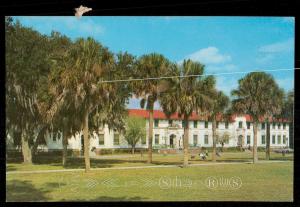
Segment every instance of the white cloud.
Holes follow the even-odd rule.
[[[205,64],[215,64],[224,63],[232,60],[230,55],[222,54],[220,53],[218,48],[214,47],[208,47],[199,50],[185,57],[186,59],[190,59],[194,61],[198,61]]]
[[[268,53],[272,53],[287,52],[292,51],[294,47],[294,38],[289,38],[288,40],[280,42],[272,43],[274,44],[265,45],[259,48],[259,52]]]
[[[263,54],[261,54],[256,60],[256,62],[260,64],[264,64],[268,63],[272,60],[274,59],[274,55],[273,54],[265,53]]]

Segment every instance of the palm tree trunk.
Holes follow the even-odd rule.
[[[65,131],[63,131],[62,139],[64,140],[62,140],[63,150],[62,165],[65,166],[66,166],[67,162],[67,147],[68,141]]]
[[[189,144],[189,128],[188,117],[186,116],[184,116],[185,123],[184,130],[184,138],[183,142],[184,152],[184,159],[183,166],[186,167],[188,166],[188,160],[189,156],[188,152]]]
[[[153,105],[152,105],[150,110],[149,111],[149,130],[148,145],[148,158],[147,163],[152,163],[152,147],[153,131]]]
[[[135,154],[135,148],[136,147],[132,146],[132,154]]]
[[[253,131],[254,135],[253,146],[253,163],[256,163],[258,161],[257,148],[257,133],[258,123],[259,122],[255,121],[253,123]]]
[[[26,132],[23,129],[21,136],[22,153],[23,155],[23,163],[26,164],[32,164],[32,155],[31,150],[29,146],[28,136]]]
[[[270,125],[269,121],[267,121],[267,125],[266,138],[266,160],[269,160],[270,158]]]
[[[212,156],[212,161],[215,162],[216,162],[216,121],[215,117],[213,117],[212,126],[213,143]]]
[[[90,166],[89,149],[89,145],[88,128],[88,118],[89,114],[87,110],[84,115],[83,129],[84,141],[84,149],[85,165],[85,172],[87,172],[90,170]]]

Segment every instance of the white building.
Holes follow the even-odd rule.
[[[183,136],[184,132],[183,127],[183,122],[176,113],[168,119],[162,111],[154,110],[153,146],[153,148],[173,148],[177,149],[183,147]],[[253,125],[249,115],[243,116],[232,116],[229,122],[222,121],[220,116],[217,121],[217,133],[219,137],[226,133],[230,138],[224,145],[224,147],[233,147],[240,146],[244,147],[253,146]],[[102,149],[107,149],[130,148],[123,136],[114,130],[110,130],[106,124],[104,127],[99,129],[98,132],[93,131],[93,135],[90,139],[90,154],[92,155],[99,154]],[[208,147],[212,147],[212,123],[205,118],[193,113],[189,120],[189,146]],[[289,123],[285,120],[279,120],[271,122],[270,133],[271,137],[270,144],[271,148],[280,148],[289,146]],[[53,151],[62,150],[62,135],[60,134],[47,133],[45,137],[46,145],[37,147],[40,149],[47,151]],[[136,145],[136,148],[148,148],[148,143],[149,113],[147,110],[139,109],[129,109],[128,112],[129,116],[138,116],[146,119],[146,126],[147,136]],[[82,132],[78,132],[68,140],[68,150],[72,151],[76,154],[82,153],[83,149],[83,137]],[[258,127],[258,138],[257,143],[258,147],[266,147],[266,124],[262,122]]]
[[[153,148],[163,147],[172,148],[183,148],[183,136],[184,132],[183,127],[183,121],[175,114],[168,119],[162,111],[154,110]],[[222,136],[226,132],[230,138],[224,145],[224,147],[234,147],[242,145],[244,147],[253,146],[253,125],[249,115],[244,116],[232,116],[230,122],[224,122],[219,117],[217,124],[217,130],[218,136]],[[205,118],[193,113],[189,120],[189,142],[190,146],[212,147],[212,123],[208,121]],[[90,146],[91,154],[98,154],[103,149],[130,148],[123,136],[116,131],[110,130],[105,126],[97,132],[92,133],[95,135],[90,139]],[[271,148],[289,147],[289,123],[285,120],[276,121],[271,122],[270,133],[271,137],[270,144]],[[82,132],[78,132],[68,140],[68,149],[79,153],[83,148],[83,139]],[[55,136],[52,134],[48,134],[45,139],[46,143],[46,147],[49,151],[62,149],[62,140],[61,135]],[[258,147],[266,147],[266,123],[260,123],[258,127]],[[138,116],[146,119],[146,130],[148,134],[149,122],[148,124],[149,112],[141,109],[128,109],[129,116]],[[148,148],[148,138],[145,138],[138,143],[136,148]]]

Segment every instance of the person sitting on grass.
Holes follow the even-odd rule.
[[[206,160],[206,154],[202,152],[200,154],[199,153],[200,159],[205,160]]]

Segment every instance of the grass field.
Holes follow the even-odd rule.
[[[286,162],[248,164],[241,162],[251,160],[251,153],[224,153],[219,162],[240,162],[240,164],[212,165],[195,166],[186,168],[175,167],[167,168],[123,169],[113,169],[93,171],[88,173],[78,172],[37,173],[21,174],[6,174],[6,200],[9,201],[182,201],[293,201],[293,162],[288,160],[293,160],[293,155],[287,155],[283,158],[281,154],[273,154],[271,155],[274,160],[287,160]],[[99,167],[142,166],[146,166],[146,156],[142,158],[138,155],[128,157],[120,158],[92,159],[92,167]],[[20,163],[7,163],[7,172],[43,169],[63,169],[60,165],[60,157],[50,159],[42,158],[39,164],[31,165],[24,165]],[[155,154],[153,160],[155,165],[163,164],[161,165],[181,163],[182,157],[177,155],[172,155],[164,156]],[[68,168],[83,168],[83,159],[74,160],[70,158]],[[190,163],[212,163],[209,161],[191,160]],[[264,158],[264,153],[259,153],[260,160]],[[50,164],[43,163],[50,160]]]
[[[121,154],[116,157],[107,155],[105,159],[97,159],[91,158],[91,166],[94,168],[100,168],[123,167],[138,166],[161,165],[178,165],[182,164],[183,160],[183,155],[169,155],[165,156],[160,154],[153,154],[153,164],[147,164],[147,153],[142,158],[140,154],[131,155],[127,154],[123,154],[123,158]],[[84,158],[69,158],[66,167],[63,167],[61,161],[62,160],[61,156],[39,156],[34,165],[24,165],[21,158],[17,159],[10,160],[8,159],[6,166],[6,171],[41,170],[73,169],[84,168]],[[252,161],[252,152],[227,152],[222,154],[222,156],[218,158],[218,162],[243,162]],[[287,154],[283,157],[281,154],[275,153],[271,153],[271,160],[293,160],[293,154]],[[204,161],[199,159],[199,157],[189,160],[190,164],[211,163],[211,157],[209,156],[207,160]],[[265,152],[258,152],[259,160],[265,160]]]

